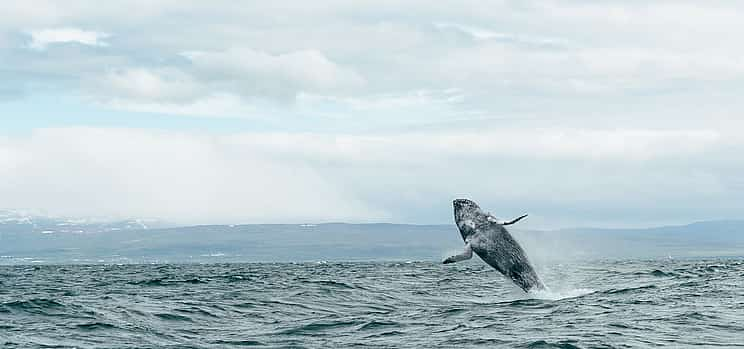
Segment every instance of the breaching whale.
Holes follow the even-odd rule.
[[[465,250],[460,254],[446,258],[443,262],[445,264],[457,262],[472,258],[473,251],[485,262],[510,279],[525,292],[535,289],[543,289],[544,286],[529,262],[525,253],[521,247],[511,235],[504,226],[514,224],[528,215],[524,215],[509,222],[500,222],[495,218],[482,210],[475,202],[465,199],[457,199],[453,201],[455,222],[465,243]]]

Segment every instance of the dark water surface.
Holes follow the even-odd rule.
[[[384,348],[393,347],[426,348],[503,347],[543,348],[678,347],[744,347],[744,260],[730,260],[588,262],[537,268],[552,291],[526,295],[480,261],[445,266],[430,262],[266,264],[33,266],[0,266],[0,346],[6,348],[209,348],[233,347]]]

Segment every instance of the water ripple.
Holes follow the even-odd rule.
[[[394,348],[510,347],[533,348],[598,348],[668,346],[673,347],[742,346],[744,292],[740,291],[744,265],[740,260],[608,261],[582,265],[578,263],[543,267],[539,272],[550,289],[525,294],[487,266],[476,262],[445,266],[428,262],[249,264],[176,265],[0,266],[0,339],[0,346],[11,348],[105,348],[115,342],[117,348],[238,348],[242,347],[293,348]]]

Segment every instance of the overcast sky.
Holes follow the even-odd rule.
[[[645,226],[744,216],[744,44],[744,5],[737,1],[434,1],[164,1],[5,1],[0,7],[0,207],[38,209],[57,215],[135,217],[156,217],[179,223],[355,222],[450,223],[452,198],[471,197],[499,218],[530,214],[523,227],[543,228],[573,226]]]

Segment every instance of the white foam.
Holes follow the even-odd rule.
[[[539,299],[556,301],[559,300],[579,297],[596,292],[594,289],[582,288],[559,290],[552,290],[548,288],[538,290],[532,290],[528,293],[534,298]]]

